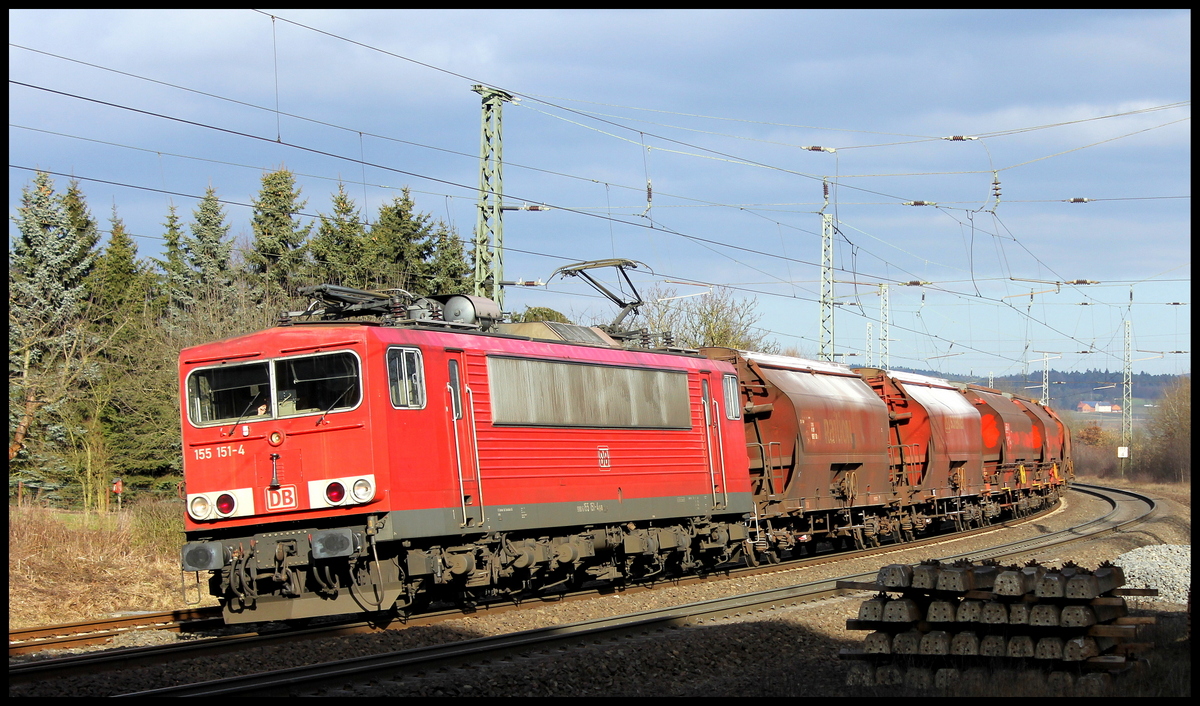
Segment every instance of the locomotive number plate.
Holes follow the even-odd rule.
[[[269,487],[265,489],[266,501],[266,509],[269,511],[277,511],[291,509],[295,509],[298,507],[296,487],[294,484],[273,489]]]

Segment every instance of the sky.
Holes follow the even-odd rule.
[[[418,209],[471,243],[478,215],[482,85],[507,91],[517,100],[502,105],[503,205],[546,205],[550,210],[504,212],[504,280],[541,280],[546,287],[506,287],[504,310],[551,307],[584,324],[610,321],[618,309],[577,278],[550,277],[561,265],[616,257],[641,263],[630,274],[641,295],[687,297],[723,288],[754,305],[759,329],[782,348],[812,359],[819,355],[823,215],[833,228],[833,354],[850,365],[882,364],[880,293],[887,292],[889,365],[976,377],[1025,374],[1040,384],[1043,365],[1054,371],[1106,370],[1119,383],[1128,321],[1135,373],[1190,374],[1190,123],[1191,13],[1186,10],[974,11],[712,10],[9,10],[9,226],[36,169],[50,172],[60,192],[76,178],[105,230],[115,210],[145,257],[160,257],[169,205],[188,222],[208,186],[215,187],[239,244],[249,243],[251,208],[263,174],[284,167],[297,174],[306,221],[331,212],[331,196],[342,182],[367,221],[408,187]],[[615,288],[614,270],[595,273]]]

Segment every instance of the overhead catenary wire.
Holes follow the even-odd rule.
[[[86,100],[90,100],[107,105],[111,105],[149,114],[170,119],[178,120],[185,123],[206,127],[210,127],[210,128],[257,139],[265,139],[260,137],[243,133],[205,124],[169,116],[165,116],[147,111],[142,111],[138,109],[127,108],[118,104],[114,104],[104,101],[100,101],[93,99],[85,99]],[[698,238],[694,236],[689,236],[685,234],[676,233],[670,229],[665,229],[669,232],[700,242],[705,241],[710,242],[727,247],[731,247],[738,249],[746,250],[749,252],[754,252],[757,254],[767,254],[759,251],[743,248],[739,248],[736,246],[732,246],[714,241]],[[441,180],[409,172],[405,172],[404,170],[398,170],[382,166],[383,165],[372,165],[387,169],[412,176],[415,176],[419,178],[429,178],[435,181],[455,185],[453,182],[449,182],[445,180]],[[304,147],[299,145],[287,145],[297,148],[311,151],[330,156],[334,156],[341,159],[351,159],[351,161],[357,161],[355,160],[338,155],[334,155],[322,151]],[[55,93],[62,93],[64,92],[53,91],[53,89],[42,89],[45,90],[49,90]],[[463,185],[457,185],[466,188],[470,188]],[[806,263],[810,265],[815,263]],[[13,82],[17,84],[21,82]],[[42,87],[34,87],[38,89]]]
[[[361,153],[360,155],[360,159],[359,161],[361,168],[365,170],[366,165],[365,163],[366,161],[364,157],[363,159]],[[614,221],[612,220],[608,220],[608,226],[612,227]],[[852,268],[850,269],[857,269],[857,265],[852,265]],[[666,206],[671,204],[661,204],[664,209]],[[606,180],[605,186],[606,184],[606,190],[608,184]],[[790,281],[792,277],[788,277],[788,281]],[[611,213],[612,209],[610,208],[610,209],[607,210]],[[272,23],[274,23],[274,18],[272,18]],[[364,177],[364,184],[366,180]],[[1162,197],[1165,198],[1171,198],[1169,197]],[[607,204],[610,205],[611,208],[611,205],[612,204]],[[623,222],[621,221],[616,221],[619,222]],[[660,204],[656,204],[656,205],[660,205]],[[912,253],[909,254],[912,255]],[[886,262],[885,260],[884,262]],[[845,238],[845,235],[844,236]],[[1015,241],[1015,238],[1014,239]],[[852,246],[853,248],[853,245]],[[857,254],[857,251],[856,252]],[[786,256],[786,253],[785,254]],[[857,277],[856,278],[857,280]]]
[[[658,229],[690,239],[700,244],[709,243],[725,247],[761,255],[765,255],[771,257],[780,257],[772,253],[765,253],[758,250],[735,246],[720,242],[680,233],[668,228],[663,228],[659,227]],[[164,116],[170,119],[176,119],[183,122],[204,127],[210,127],[214,129],[241,135],[258,139],[267,139],[256,136],[244,134],[237,131],[233,131],[218,127],[206,125],[201,123],[176,118],[172,118],[169,116]],[[382,165],[371,165],[384,169],[422,178],[428,178],[434,181],[460,186],[464,188],[470,188],[463,185],[458,185],[451,182],[413,173],[386,167]],[[299,145],[287,145],[302,149],[312,151],[337,157],[341,159],[348,159],[351,161],[358,161],[353,159],[338,155],[333,155],[322,151],[304,147]],[[815,263],[799,260],[795,260],[804,264],[816,265]],[[633,225],[638,225],[635,223],[631,223],[624,221],[621,222]],[[140,112],[150,112],[148,111],[141,111],[137,109],[131,109]],[[107,104],[107,102],[101,101],[96,101]],[[94,181],[106,181],[98,179]],[[1044,321],[1039,323],[1045,325]],[[591,214],[583,214],[586,215],[593,215]],[[707,247],[709,246],[705,245],[703,246]],[[51,91],[54,92],[58,91]]]
[[[274,26],[274,22],[275,18],[274,16],[271,16],[272,20],[272,26]],[[169,85],[173,85],[175,89],[176,88],[180,88],[180,86],[174,86],[174,84],[166,84]],[[56,58],[61,58],[61,56],[50,54],[51,55],[56,56]],[[343,130],[349,130],[349,128],[343,128]],[[456,152],[456,154],[462,154],[462,152]],[[629,187],[629,189],[634,189],[634,187]],[[644,135],[643,133],[642,139],[644,140]],[[360,140],[361,138],[361,131],[360,134]],[[427,145],[420,145],[423,146],[429,146]],[[404,140],[401,140],[401,142],[404,142]],[[207,95],[212,95],[210,94],[204,94]],[[365,166],[361,168],[364,168],[365,170]],[[469,156],[467,155],[462,155],[465,156]],[[96,65],[92,65],[90,66],[94,66]],[[272,31],[274,31],[273,29]],[[124,73],[123,71],[122,73]],[[186,88],[185,90],[187,90]],[[132,74],[131,75],[132,77]],[[611,211],[610,212],[611,214]]]
[[[722,286],[752,294],[787,298],[815,303],[818,300],[799,296],[733,286],[714,284],[714,286]],[[902,326],[897,322],[893,322],[891,327],[898,330],[927,335],[930,339],[937,339],[948,343],[953,341],[942,336],[929,332],[927,328],[923,331]],[[69,175],[10,164],[10,168],[18,168],[30,171],[42,171],[54,175],[113,184],[128,186],[114,182],[75,175]],[[578,259],[573,257],[543,253],[513,248],[508,248],[514,252],[521,252],[570,262]],[[991,351],[970,347],[975,352],[1002,359],[1020,362],[1020,358],[1010,358]],[[218,202],[229,205],[234,205],[252,208],[253,204],[218,198]],[[164,192],[173,195],[199,200],[204,197],[196,195],[177,192]],[[684,276],[667,273],[658,273],[665,278],[688,279]],[[1051,329],[1045,322],[1034,319],[1026,314],[1025,318],[1029,322],[1034,322]],[[962,293],[943,290],[937,290],[955,296],[969,296]],[[150,187],[131,187],[150,191],[161,192],[165,191]],[[854,314],[866,318],[865,314],[855,311]],[[1070,336],[1059,331],[1054,331],[1070,339]],[[1020,313],[1017,308],[1008,303],[1009,307]],[[314,214],[299,214],[311,217]],[[466,240],[458,239],[465,244]],[[1000,300],[1001,304],[1008,304]],[[927,325],[922,323],[923,328]]]

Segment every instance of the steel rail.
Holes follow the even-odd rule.
[[[60,649],[107,642],[117,636],[141,630],[165,630],[177,632],[185,628],[197,628],[210,623],[222,624],[220,607],[192,609],[146,613],[121,617],[50,626],[43,626],[10,630],[9,656],[51,649]]]
[[[57,657],[10,667],[10,677],[25,682],[35,675],[79,673],[92,670],[108,662],[120,662],[123,666],[153,663],[168,658],[197,656],[218,651],[265,645],[305,638],[341,636],[374,632],[383,629],[400,629],[415,625],[426,625],[461,616],[466,611],[454,609],[408,616],[401,620],[402,626],[381,625],[376,621],[354,618],[339,620],[320,627],[275,629],[268,632],[259,632],[248,629],[238,634],[153,646],[119,648],[102,652]],[[628,593],[665,586],[686,586],[708,581],[759,576],[916,548],[962,539],[976,535],[1020,526],[1037,519],[1052,511],[1053,507],[1031,515],[973,529],[935,535],[920,539],[858,550],[844,550],[770,564],[726,568],[703,575],[680,576],[662,580],[636,581],[618,590]],[[549,601],[584,600],[613,590],[606,585],[552,596],[534,597],[515,603],[489,603],[480,605],[477,610],[500,612],[528,607]],[[21,652],[32,652],[61,646],[42,641],[23,648]],[[96,644],[112,639],[110,634],[75,644]]]
[[[701,624],[723,618],[740,617],[743,612],[756,613],[854,591],[837,587],[838,582],[874,582],[876,571],[814,582],[633,614],[463,641],[429,647],[287,669],[196,684],[163,688],[127,694],[132,696],[243,695],[260,692],[278,696],[300,687],[307,694],[337,685],[392,678],[399,674],[444,668],[538,650],[545,651],[587,641],[598,641]],[[941,557],[941,562],[963,558],[998,558],[1090,538],[1143,521],[1156,508],[1153,500],[1134,492],[1085,485],[1078,491],[1106,499],[1112,507],[1102,518],[1091,520],[1076,527],[1029,540],[1008,543],[983,552]],[[1122,512],[1123,503],[1105,493],[1121,494],[1143,505],[1144,511]]]

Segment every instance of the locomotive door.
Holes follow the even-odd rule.
[[[710,393],[710,386],[707,377],[701,379],[702,401],[704,409],[706,460],[712,491],[713,509],[721,510],[726,508],[728,503],[727,490],[725,483],[724,453],[721,429],[721,411],[719,403]],[[708,371],[702,371],[702,375],[709,375]]]
[[[480,526],[484,523],[483,500],[481,494],[473,393],[466,380],[466,362],[462,351],[448,351],[448,381],[446,387],[447,411],[452,430],[453,453],[459,489],[460,505],[462,516],[461,527]]]

